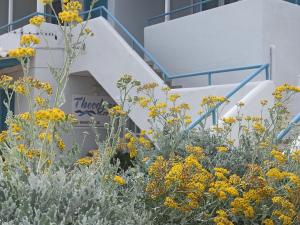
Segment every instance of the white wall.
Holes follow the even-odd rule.
[[[150,0],[152,1],[146,0],[109,0],[108,5],[109,9],[112,13],[142,44],[144,41],[144,34],[143,29],[147,24],[147,20],[151,17],[155,16],[164,12],[164,0]]]
[[[274,57],[273,78],[277,85],[286,82],[293,84],[297,83],[297,75],[300,74],[300,66],[299,62],[300,56],[300,28],[299,24],[300,18],[300,6],[280,0],[244,0],[238,2],[167,22],[145,28],[145,45],[147,49],[154,54],[159,61],[164,66],[173,74],[211,70],[223,68],[237,67],[246,65],[270,63],[270,46],[275,45]],[[230,82],[237,82],[247,74],[238,72],[236,75],[228,74],[217,80],[219,84]],[[206,85],[208,81],[201,79],[186,79],[178,82],[188,86]]]
[[[86,71],[75,74],[71,75],[65,92],[66,102],[62,108],[66,113],[73,113],[72,108],[72,95],[86,95],[91,96],[95,95],[100,96],[108,96],[108,95],[98,82]],[[95,141],[95,134],[89,126],[83,127],[85,126],[75,126],[72,132],[67,135],[67,143],[70,147],[73,141],[74,141],[81,146],[83,150],[82,155],[84,155],[90,150],[98,148]],[[103,124],[99,124],[97,129],[100,134],[101,141],[105,136],[105,130]],[[85,139],[83,144],[83,139],[84,133],[88,133]]]
[[[87,40],[85,53],[81,55],[73,66],[72,72],[88,71],[99,83],[112,98],[117,102],[119,101],[119,92],[116,86],[117,80],[124,74],[129,74],[143,83],[156,82],[162,87],[164,85],[162,80],[157,75],[139,56],[114,29],[104,18],[97,18],[90,21],[90,28],[94,31],[95,35]],[[197,112],[198,112],[202,98],[208,95],[217,95],[224,96],[237,85],[230,85],[225,85],[205,87],[174,89],[170,93],[178,93],[182,95],[182,101],[191,104],[191,109],[190,114],[194,120],[199,116]],[[149,125],[146,115],[146,111],[140,108],[135,108],[130,115],[130,116],[140,129],[148,129]],[[253,88],[257,86],[257,83],[250,83],[231,99],[232,101],[224,110],[222,114],[227,113],[225,112],[235,105],[234,104],[250,92]],[[158,99],[164,100],[165,94],[158,88],[156,92],[156,95]],[[134,96],[138,94],[132,91],[131,95]]]
[[[170,21],[145,28],[145,46],[171,74],[189,73],[202,71],[206,71],[225,68],[238,67],[247,65],[260,64],[267,62],[262,53],[262,40],[263,36],[262,17],[262,0],[246,0],[240,2],[234,3]],[[250,71],[245,72],[247,73],[242,72],[225,74],[227,76],[217,75],[214,84],[231,83],[239,82],[245,75],[249,75]],[[187,86],[202,86],[207,85],[207,79],[197,79],[185,79],[177,82]]]

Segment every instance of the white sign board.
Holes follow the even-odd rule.
[[[77,95],[73,95],[72,98],[72,112],[76,117],[78,119],[78,123],[77,126],[90,126],[91,117],[93,117],[96,122],[97,127],[98,126],[103,126],[104,124],[105,123],[109,121],[109,117],[107,111],[103,105],[104,102],[108,102],[110,107],[114,104],[109,96],[99,96]]]

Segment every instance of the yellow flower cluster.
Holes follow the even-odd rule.
[[[229,101],[224,97],[222,96],[207,96],[202,99],[201,106],[206,106],[210,108],[215,106],[220,103],[227,102]]]
[[[34,99],[37,105],[42,107],[45,106],[46,102],[46,99],[40,96],[36,96],[38,97],[34,97],[36,98]]]
[[[91,165],[94,161],[92,157],[84,157],[82,158],[81,158],[75,162],[75,166],[76,165],[88,166]]]
[[[226,117],[228,118],[224,118],[222,119],[224,123],[231,125],[235,123],[236,122],[236,118],[232,117]]]
[[[47,128],[50,122],[60,122],[65,120],[66,119],[66,115],[65,114],[61,109],[57,108],[51,108],[49,109],[45,109],[39,110],[34,113],[34,115],[36,122],[37,125],[43,128]]]
[[[223,210],[217,210],[216,213],[217,215],[213,220],[216,225],[234,225],[233,222],[231,222],[228,218],[228,214]]]
[[[0,134],[0,143],[4,142],[6,140],[7,136],[7,131],[2,131]]]
[[[40,43],[40,39],[34,35],[30,34],[26,34],[28,35],[23,35],[21,36],[20,45],[24,47],[29,47],[33,45],[36,45]]]
[[[11,76],[5,75],[1,75],[0,78],[0,86],[5,87],[9,86],[11,82],[13,79]]]
[[[186,152],[195,156],[199,159],[203,158],[204,156],[204,151],[202,147],[198,146],[187,145],[185,148]]]
[[[229,152],[227,151],[229,150],[228,147],[223,146],[220,146],[216,147],[217,151],[223,153]]]
[[[300,87],[296,86],[288,85],[289,84],[286,84],[276,87],[275,91],[273,93],[274,98],[278,100],[281,100],[283,98],[283,94],[285,93],[294,92],[299,93],[300,91]]]
[[[43,4],[52,4],[53,0],[38,0]]]
[[[255,122],[254,124],[253,122],[253,126],[252,124],[254,131],[255,131],[260,134],[264,133],[266,129],[260,122]]]
[[[293,219],[297,213],[294,204],[293,204],[284,198],[280,196],[276,196],[272,198],[272,202],[276,205],[278,209],[274,210],[272,214],[272,215],[276,216],[280,220],[283,225],[288,225],[292,224],[293,220]]]
[[[64,6],[64,10],[71,11],[75,11],[82,10],[82,4],[78,1],[65,1],[64,4],[65,2]]]
[[[285,154],[275,149],[274,148],[271,152],[271,155],[280,163],[285,163],[287,160],[286,156],[284,155]]]
[[[117,105],[113,107],[108,110],[110,116],[119,116],[123,117],[121,116],[126,116],[127,113],[124,111],[123,110],[121,106]]]
[[[137,90],[138,92],[143,91],[151,91],[157,87],[158,87],[158,84],[153,82],[154,83],[147,83],[139,87],[138,88]]]
[[[239,193],[235,186],[233,184],[235,183],[231,183],[233,179],[233,181],[236,181],[240,178],[236,175],[232,176],[231,180],[228,180],[227,176],[229,175],[229,171],[227,169],[223,168],[214,168],[215,172],[216,181],[215,181],[210,184],[209,193],[210,193],[216,196],[219,200],[223,201],[227,199],[229,196],[234,197],[240,196],[239,195]]]
[[[82,8],[82,6],[80,2],[78,1],[70,1],[66,3],[65,2],[63,9],[63,11],[58,14],[59,19],[63,22],[61,23],[81,23],[83,20],[81,16],[80,18],[79,12]]]
[[[148,107],[148,106],[151,101],[151,99],[147,98],[142,96],[141,98],[140,96],[138,102],[141,107],[144,108]]]
[[[29,20],[30,25],[31,24],[32,25],[39,26],[45,22],[45,18],[42,16],[35,16],[33,17]]]
[[[125,179],[120,176],[116,175],[114,178],[114,181],[121,186],[124,186],[126,183]]]
[[[212,176],[209,172],[205,170],[199,162],[197,157],[192,154],[185,158],[186,159],[174,158],[169,160],[165,160],[162,156],[157,157],[156,161],[150,166],[148,172],[151,178],[147,186],[146,190],[151,198],[156,198],[164,195],[169,193],[173,196],[166,196],[164,205],[171,208],[177,209],[184,212],[190,211],[194,209],[199,207],[199,201],[203,196],[205,190]]]
[[[172,102],[175,102],[177,99],[181,97],[179,94],[172,94],[169,96],[169,100]]]
[[[166,105],[167,107],[166,103],[158,103],[158,104],[150,106],[149,109],[148,116],[153,119],[159,116],[160,115],[162,115],[166,113]]]
[[[126,146],[130,154],[130,158],[134,158],[137,156],[138,152],[137,148],[138,146],[136,145],[140,145],[143,147],[148,150],[150,150],[152,146],[150,141],[145,137],[146,132],[144,131],[142,131],[139,138],[135,137],[130,133],[126,133],[125,138],[128,142]]]
[[[26,58],[35,56],[35,52],[36,53],[34,48],[28,47],[18,47],[20,48],[13,49],[8,52],[9,57],[16,58]]]

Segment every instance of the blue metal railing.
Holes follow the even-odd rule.
[[[262,65],[256,65],[252,66],[240,67],[225,69],[217,70],[202,72],[191,73],[187,74],[175,75],[168,78],[168,80],[170,80],[182,78],[188,78],[198,76],[207,76],[208,78],[208,85],[212,85],[212,75],[217,74],[219,74],[231,72],[248,70],[257,69],[261,68]],[[267,68],[266,71],[266,79],[269,80],[269,72]]]
[[[192,10],[195,9],[197,7],[204,7],[202,6],[208,3],[216,2],[218,5],[219,1],[220,0],[199,0],[201,1],[193,4],[192,4],[176,9],[169,12],[160,14],[156,16],[152,17],[147,20],[147,24],[149,25],[153,25],[155,21],[158,21],[159,19],[163,19],[167,16],[171,16],[177,13],[187,11],[185,10],[192,9]],[[199,12],[198,10],[197,12]]]
[[[196,7],[200,7],[202,8],[205,4],[215,2],[218,4],[219,2],[219,0],[199,0],[201,1],[193,4],[192,4],[176,9],[169,12],[160,14],[156,16],[152,17],[147,20],[147,25],[153,25],[157,20],[157,24],[160,19],[165,19],[165,17],[175,15],[175,14],[183,12],[189,9],[193,9],[192,10]],[[298,5],[300,5],[300,0],[284,0]],[[195,11],[197,12],[192,12],[189,14],[197,13],[200,11],[198,10]],[[235,3],[233,2],[229,2],[231,3],[226,3],[228,4]],[[213,8],[220,6],[218,5]],[[240,1],[242,0],[238,0],[236,1]],[[204,8],[203,12],[205,10]]]
[[[49,17],[50,18],[56,18],[55,16],[50,14],[37,12],[33,12],[35,13],[32,13],[22,18],[16,20],[11,23],[8,24],[0,27],[0,33],[6,31],[6,32],[10,31],[14,29],[13,27],[18,24],[22,22],[28,22],[29,19],[35,16],[36,16],[40,15],[45,17],[45,18]]]
[[[277,140],[280,141],[292,130],[292,128],[296,126],[296,124],[300,122],[300,113],[298,113],[291,121],[287,128],[286,128],[279,133],[277,137]]]
[[[265,71],[265,75],[267,80],[271,79],[270,78],[269,73],[269,64],[265,64],[263,65],[262,65],[254,72],[241,81],[237,87],[236,87],[225,96],[226,99],[228,100],[234,95],[242,88],[252,80],[256,77],[263,71]],[[220,106],[224,104],[223,102],[220,102],[203,114],[197,119],[193,122],[191,123],[187,130],[189,130],[188,131],[192,129],[204,120],[211,115],[212,115],[213,119],[213,124],[216,124],[217,122],[216,116],[216,112]]]

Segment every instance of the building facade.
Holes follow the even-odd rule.
[[[297,0],[205,0],[100,0],[95,7],[103,6],[108,9],[109,15],[95,11],[89,25],[96,35],[86,41],[86,48],[72,68],[69,85],[66,90],[66,104],[62,107],[66,112],[71,113],[82,110],[90,103],[100,104],[103,100],[114,104],[118,103],[119,93],[114,84],[122,74],[131,74],[138,80],[145,82],[155,82],[164,86],[167,77],[174,93],[182,94],[182,100],[192,105],[191,114],[194,121],[198,119],[197,111],[201,97],[209,95],[227,95],[242,85],[231,97],[231,101],[222,112],[222,116],[234,116],[237,112],[234,104],[240,101],[246,102],[245,113],[255,115],[261,112],[257,106],[260,99],[267,99],[272,103],[272,92],[275,86],[284,83],[299,84],[300,66],[299,62],[300,56],[300,7]],[[43,6],[36,0],[15,0],[5,0],[0,2],[0,44],[2,60],[0,60],[0,73],[9,73],[16,77],[23,76],[20,66],[7,59],[5,53],[9,49],[17,46],[21,33],[39,33],[35,28],[22,21],[1,29],[1,26],[12,23],[33,12],[50,13],[49,8]],[[54,82],[50,75],[45,61],[49,60],[49,50],[55,56],[52,65],[60,67],[63,56],[63,43],[54,21],[49,20],[42,28],[48,36],[50,49],[45,47],[45,42],[38,46],[37,53],[32,66],[32,71],[39,79]],[[81,137],[83,133],[91,132],[88,124],[89,116],[79,117],[79,123],[75,130],[75,136]],[[141,114],[141,110],[133,110],[131,117],[134,125],[146,130],[148,122]],[[21,96],[16,96],[15,113],[26,111],[26,106]],[[98,107],[97,119],[99,130],[104,131],[103,125],[107,120],[107,115],[101,114],[102,110]],[[290,104],[291,118],[300,112],[299,97]],[[84,148],[88,150],[95,147],[94,136],[88,136]],[[85,10],[89,10],[91,0],[81,0]],[[60,11],[60,1],[54,1],[53,5],[56,11]],[[157,93],[157,97],[162,97],[163,93]],[[246,78],[253,75],[253,79],[247,80]]]

